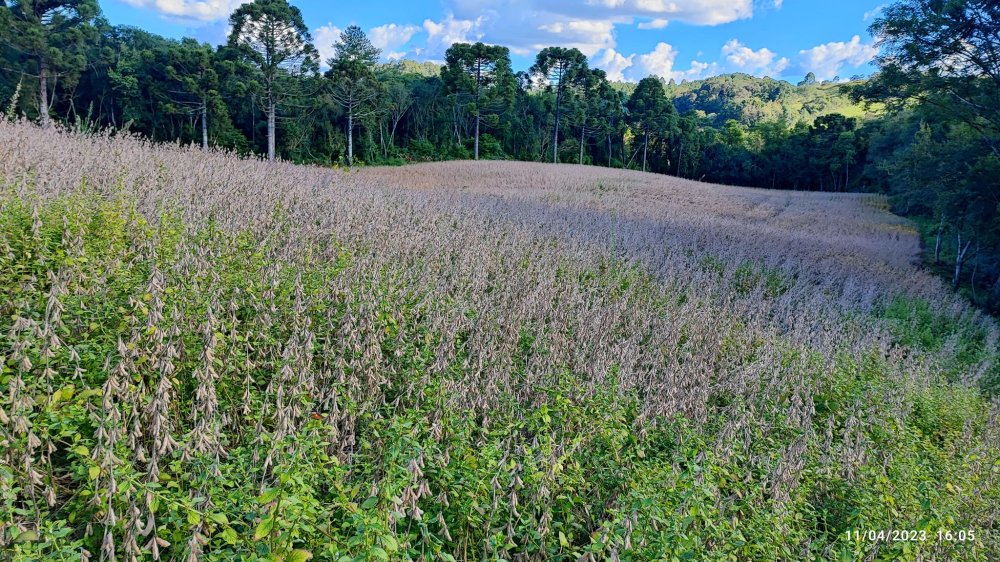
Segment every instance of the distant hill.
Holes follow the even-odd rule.
[[[862,118],[873,114],[860,105],[854,103],[840,90],[843,83],[825,82],[802,83],[798,85],[768,77],[762,78],[742,73],[720,75],[700,80],[664,84],[667,91],[681,115],[693,112],[708,119],[713,126],[722,127],[730,118],[748,126],[761,122],[783,120],[791,126],[799,123],[812,124],[817,117],[837,113],[850,117]],[[389,64],[404,73],[430,77],[440,75],[441,64],[403,59]],[[612,87],[630,96],[637,84],[628,82],[614,82]]]
[[[855,104],[842,92],[840,83],[819,82],[797,85],[767,77],[760,78],[740,72],[677,84],[672,82],[665,86],[679,112],[683,114],[693,111],[711,120],[713,125],[721,126],[730,118],[749,126],[764,121],[784,120],[791,125],[800,122],[810,124],[819,116],[837,113],[850,117],[866,117],[866,111],[862,106]],[[629,94],[634,88],[633,84],[618,83],[616,87]]]
[[[395,66],[402,74],[413,74],[425,77],[435,77],[440,76],[442,65],[437,63],[429,62],[420,62],[407,59],[403,59],[388,64],[387,66]]]

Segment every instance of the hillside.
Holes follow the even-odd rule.
[[[833,83],[817,83],[796,85],[766,77],[760,78],[744,74],[728,74],[701,80],[672,85],[668,89],[668,95],[672,96],[676,107],[682,113],[693,111],[709,117],[714,125],[719,126],[731,118],[745,125],[752,125],[762,122],[782,120],[790,124],[801,123],[811,124],[819,116],[837,113],[850,117],[863,117],[866,113],[863,107],[852,102],[840,89],[841,85]]]
[[[678,83],[672,81],[666,86],[667,94],[681,114],[692,112],[707,119],[712,126],[721,128],[730,118],[746,126],[781,120],[791,125],[798,123],[811,125],[817,117],[837,113],[850,117],[862,118],[877,115],[866,110],[862,105],[853,103],[841,89],[843,84],[827,82],[795,85],[788,82],[767,77],[761,78],[746,74],[735,73],[716,76],[705,79]],[[635,89],[633,84],[615,83],[615,87],[628,95]]]
[[[511,162],[446,162],[352,172],[247,159],[120,136],[80,135],[0,120],[0,549],[10,561],[102,559],[285,560],[800,560],[987,560],[1000,546],[991,531],[1000,503],[1000,416],[977,386],[1000,375],[1000,328],[911,263],[920,246],[913,225],[887,212],[883,198],[861,194],[782,192],[713,185],[635,171]],[[924,542],[876,542],[850,534],[875,529],[922,529]],[[973,530],[959,542],[939,534]]]

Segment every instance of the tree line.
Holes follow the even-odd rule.
[[[347,27],[332,48],[334,56],[322,62],[299,10],[284,0],[259,0],[239,6],[231,16],[228,42],[216,48],[192,39],[172,40],[128,26],[113,26],[103,19],[96,0],[0,1],[0,43],[4,64],[0,93],[13,101],[8,114],[26,114],[47,126],[51,119],[84,127],[127,129],[160,141],[192,142],[305,163],[354,165],[457,158],[537,160],[624,167],[719,181],[756,183],[757,163],[736,163],[746,173],[734,174],[727,160],[753,158],[754,139],[764,131],[739,130],[744,123],[719,125],[694,111],[678,114],[671,92],[675,85],[653,76],[632,85],[611,82],[602,70],[589,67],[587,57],[576,48],[548,47],[537,54],[534,66],[523,72],[513,72],[508,48],[496,45],[458,43],[446,50],[444,65],[406,61],[382,64],[379,52],[358,26]],[[837,182],[808,177],[787,181],[784,173],[779,187],[845,188]]]
[[[712,182],[781,189],[888,193],[896,211],[916,219],[925,236],[930,263],[979,303],[996,308],[1000,302],[1000,238],[998,188],[1000,145],[1000,62],[998,5],[986,0],[899,0],[887,8],[870,29],[882,48],[877,75],[842,86],[853,102],[875,108],[879,117],[825,112],[816,107],[806,120],[791,118],[787,106],[778,114],[770,108],[816,80],[810,75],[797,86],[778,81],[733,75],[695,90],[651,75],[633,85],[612,82],[577,49],[554,46],[540,50],[530,70],[514,72],[507,47],[480,43],[451,45],[441,65],[408,61],[380,63],[380,52],[356,25],[346,28],[332,47],[333,57],[322,61],[299,10],[285,0],[257,0],[240,6],[231,14],[229,40],[218,48],[190,39],[172,40],[128,26],[113,26],[103,18],[97,0],[0,0],[0,99],[9,99],[6,115],[24,114],[46,127],[54,120],[84,129],[114,128],[139,133],[158,141],[194,143],[309,164],[350,166],[450,159],[507,159],[576,163],[643,170]],[[727,96],[740,81],[754,83],[740,111],[727,111]]]

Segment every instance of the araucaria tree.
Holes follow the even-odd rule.
[[[239,7],[230,17],[231,33],[229,37],[229,46],[241,49],[242,54],[258,71],[259,88],[268,120],[267,127],[268,159],[272,161],[275,157],[276,114],[278,106],[295,93],[295,86],[302,82],[293,79],[302,75],[314,74],[318,69],[318,56],[300,11],[285,0],[255,0]]]
[[[667,98],[662,82],[659,78],[651,76],[642,79],[628,101],[627,105],[630,123],[635,133],[643,138],[643,158],[642,170],[646,171],[648,159],[648,149],[651,136],[655,138],[669,128],[672,120],[676,121],[676,110],[671,101]]]
[[[474,44],[462,43],[453,44],[446,52],[446,65],[442,70],[442,79],[451,94],[470,96],[475,117],[474,159],[479,160],[479,144],[482,116],[485,106],[498,102],[509,101],[513,99],[515,85],[508,48],[479,42]]]
[[[49,113],[58,77],[72,76],[82,71],[87,64],[83,53],[88,43],[93,41],[94,21],[100,13],[97,0],[0,0],[0,42],[5,43],[23,60],[22,72],[34,73],[38,80],[37,100],[39,120],[43,127],[48,127],[50,122]],[[53,94],[50,98],[50,87]]]
[[[598,69],[590,69],[583,74],[580,86],[574,100],[574,119],[579,129],[579,152],[578,163],[583,165],[585,148],[589,136],[608,132],[616,111],[620,109],[620,99],[618,94],[608,83],[605,71]]]
[[[348,138],[348,166],[354,166],[353,135],[355,119],[365,112],[365,106],[374,100],[378,96],[380,85],[375,74],[374,69],[381,52],[378,48],[374,47],[359,26],[350,26],[341,33],[339,40],[334,45],[334,55],[328,62],[330,69],[326,74],[333,84],[332,94],[334,99],[346,110],[348,118],[347,130]]]
[[[549,86],[555,91],[556,97],[553,137],[553,162],[558,164],[558,144],[560,121],[563,103],[567,90],[584,80],[588,65],[586,56],[576,48],[549,47],[544,49],[537,55],[535,63],[531,69],[531,74],[543,76],[548,82]]]

